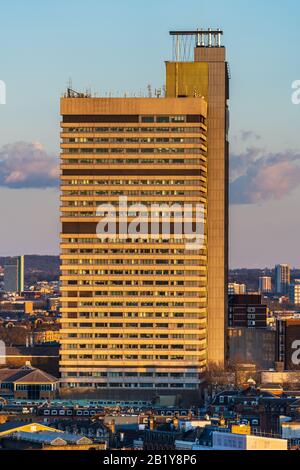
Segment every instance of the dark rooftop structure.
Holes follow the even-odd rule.
[[[21,399],[45,399],[54,398],[58,390],[58,385],[59,379],[41,370],[34,368],[30,365],[27,365],[18,369],[0,369],[0,393],[2,396],[13,397]]]

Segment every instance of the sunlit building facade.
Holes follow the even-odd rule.
[[[267,276],[262,276],[264,277],[259,277],[259,292],[263,294],[268,294],[272,292],[272,278]]]
[[[166,96],[158,98],[93,98],[71,92],[61,100],[61,223],[61,338],[60,367],[62,392],[92,392],[108,396],[140,392],[143,396],[160,393],[168,395],[200,390],[208,362],[225,363],[225,328],[227,284],[227,177],[226,111],[228,76],[223,47],[210,48],[202,46],[203,58],[195,48],[195,59],[187,73],[183,72],[185,63],[168,62]],[[201,246],[187,247],[186,240],[177,236],[171,220],[169,235],[160,230],[157,237],[147,231],[137,240],[125,235],[120,210],[116,210],[118,234],[104,240],[98,237],[99,206],[106,203],[117,208],[121,197],[127,197],[127,205],[142,204],[150,210],[152,204],[200,205],[203,228]],[[212,129],[210,134],[209,102],[211,98]],[[216,48],[223,52],[219,56],[209,57]],[[217,102],[211,97],[221,88]],[[210,329],[212,346],[209,353]],[[209,216],[216,222],[210,226]],[[210,298],[210,284],[214,298]]]

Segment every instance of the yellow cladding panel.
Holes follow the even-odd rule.
[[[232,432],[233,434],[246,435],[251,435],[251,426],[247,425],[242,426],[238,425],[234,425],[233,427],[232,425]]]
[[[207,102],[208,95],[208,64],[200,62],[166,62],[166,93],[168,98],[184,96],[193,97],[204,97]]]

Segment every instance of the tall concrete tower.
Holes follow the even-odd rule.
[[[125,399],[153,400],[158,396],[188,396],[191,404],[199,395],[209,361],[224,365],[227,282],[227,179],[228,165],[227,122],[228,74],[224,48],[220,44],[221,31],[203,31],[200,37],[198,32],[188,32],[195,47],[193,61],[181,60],[180,49],[186,33],[171,33],[177,40],[176,60],[167,63],[166,96],[142,98],[95,98],[69,90],[61,102],[62,127],[61,164],[61,284],[61,357],[60,364],[62,392]],[[127,198],[128,205],[141,204],[148,213],[153,205],[201,205],[203,228],[201,247],[188,248],[171,223],[169,235],[160,229],[156,237],[146,230],[139,239],[131,238],[124,232],[120,209],[116,210],[118,234],[103,241],[97,236],[98,208],[102,204],[117,205],[120,196]],[[195,221],[194,209],[190,218]]]
[[[229,149],[228,140],[229,116],[228,108],[229,92],[229,69],[226,60],[226,48],[221,46],[222,30],[208,30],[170,32],[174,39],[174,62],[166,62],[167,72],[167,96],[181,98],[195,96],[203,96],[207,102],[208,106],[207,124],[208,128],[208,234],[208,261],[207,265],[208,285],[208,362],[223,365],[226,360],[227,298],[228,250],[228,160]],[[193,61],[191,61],[188,54],[190,37],[196,39]]]

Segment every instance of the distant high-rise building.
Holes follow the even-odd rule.
[[[95,392],[113,396],[150,397],[188,392],[197,394],[202,383],[208,362],[224,366],[226,349],[225,332],[227,318],[228,168],[227,116],[228,72],[224,48],[219,43],[221,31],[188,32],[196,41],[193,62],[180,56],[180,41],[184,42],[185,33],[173,33],[178,45],[175,62],[167,62],[166,98],[93,98],[70,91],[61,101],[62,127],[61,165],[62,215],[61,256],[61,355],[60,365],[62,392],[77,391]],[[176,234],[174,224],[169,237],[160,230],[158,237],[153,237],[147,228],[140,240],[131,239],[125,231],[103,242],[97,235],[98,205],[116,206],[120,196],[126,196],[129,204],[159,205],[180,204],[203,204],[203,246],[190,250]],[[119,210],[116,223],[119,230],[124,228]]]
[[[275,268],[275,289],[277,294],[286,295],[288,295],[289,291],[290,279],[290,266],[285,264],[283,265],[277,265]]]
[[[21,293],[24,289],[24,256],[17,256],[19,257],[10,258],[4,266],[4,289],[6,292],[17,293]]]
[[[265,276],[259,278],[259,292],[263,294],[267,294],[272,292],[272,278],[270,277]]]
[[[247,287],[245,284],[231,283],[229,284],[228,285],[228,295],[237,295],[246,294],[247,292]]]
[[[300,279],[296,279],[289,287],[289,301],[295,305],[300,305]]]

